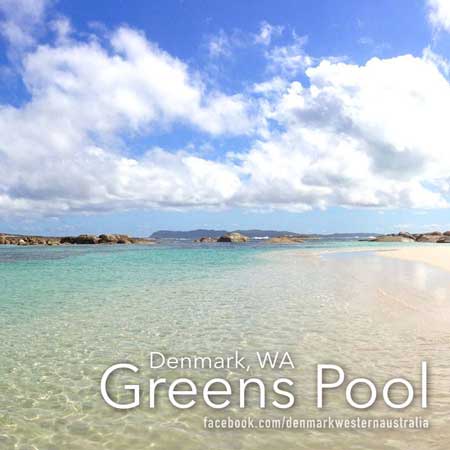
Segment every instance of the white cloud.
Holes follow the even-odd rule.
[[[255,46],[255,44],[265,46],[265,47],[270,46],[272,39],[282,35],[284,28],[280,26],[273,25],[265,21],[260,23],[260,27],[257,33],[251,33],[245,32],[239,29],[235,29],[228,33],[221,29],[215,34],[208,36],[207,45],[208,54],[210,58],[228,58],[232,56],[235,49],[249,49]]]
[[[226,57],[230,57],[232,53],[232,47],[233,45],[229,36],[221,29],[218,34],[211,36],[208,42],[208,48],[209,56],[212,58]]]
[[[58,44],[64,44],[68,42],[73,31],[72,26],[68,18],[64,17],[60,17],[50,22],[50,27],[56,35],[56,40]]]
[[[450,74],[450,61],[441,55],[436,53],[432,51],[430,47],[428,47],[423,50],[423,56],[424,60],[427,60],[431,62],[444,74],[448,77]]]
[[[450,140],[450,84],[440,71],[436,56],[426,52],[422,58],[406,56],[389,59],[375,58],[360,66],[328,59],[319,63],[305,60],[304,40],[297,38],[295,45],[270,49],[273,78],[256,84],[243,93],[231,95],[207,89],[199,73],[193,73],[185,63],[163,51],[137,31],[124,27],[114,31],[103,47],[98,39],[79,41],[72,37],[69,24],[63,21],[55,28],[60,31],[56,44],[38,46],[25,52],[21,66],[23,80],[31,99],[20,107],[0,105],[0,210],[3,215],[104,211],[134,208],[217,208],[231,206],[258,208],[283,208],[296,211],[333,206],[364,207],[404,207],[427,208],[448,206],[450,159],[447,144]],[[193,131],[213,138],[245,135],[247,144],[240,143],[240,150],[221,155],[195,156],[190,148],[171,152],[156,147],[137,155],[133,150],[133,138],[171,129],[180,123]],[[301,69],[309,83],[290,80]]]
[[[82,211],[151,206],[219,205],[235,191],[240,183],[235,171],[215,162],[203,160],[182,152],[171,154],[161,150],[149,152],[138,158],[123,156],[120,151],[123,134],[149,133],[154,128],[170,127],[179,122],[209,134],[244,134],[252,131],[253,123],[248,114],[248,107],[241,94],[228,96],[220,92],[208,92],[196,74],[190,73],[186,65],[159,49],[142,35],[128,28],[119,28],[111,37],[109,51],[95,42],[60,41],[57,46],[42,45],[23,58],[23,80],[31,96],[30,102],[19,108],[6,105],[0,106],[0,204],[2,212],[47,212]]]
[[[435,29],[440,30],[450,31],[450,2],[447,0],[428,0],[427,2],[429,11],[428,16],[431,23]]]
[[[280,72],[289,76],[295,76],[301,71],[310,66],[315,62],[305,51],[304,48],[308,38],[305,36],[298,37],[294,32],[293,37],[293,43],[287,44],[288,45],[274,47],[267,51],[266,56],[269,62],[269,68],[274,72]]]
[[[0,32],[17,50],[31,46],[35,43],[35,39],[34,35],[38,30],[44,19],[46,8],[50,5],[50,0],[0,0],[0,13],[2,17],[0,24]]]
[[[253,92],[259,94],[280,93],[286,90],[289,84],[287,80],[281,77],[277,76],[269,80],[260,83],[256,83],[253,87]]]
[[[279,37],[283,32],[284,27],[280,26],[272,25],[264,20],[260,25],[259,33],[255,35],[255,43],[265,45],[270,45],[273,37]]]
[[[296,209],[331,206],[410,207],[427,208],[449,206],[445,197],[450,169],[450,160],[447,144],[450,140],[450,131],[446,124],[450,111],[450,85],[432,62],[427,59],[406,56],[385,60],[374,58],[363,66],[324,61],[318,66],[306,70],[311,85],[307,88],[294,81],[271,110],[271,118],[284,127],[282,132],[273,133],[272,137],[256,144],[249,153],[238,155],[244,172],[249,179],[240,201],[249,204],[269,204]]]
[[[70,117],[72,126],[78,130],[110,133],[123,129],[139,130],[153,125],[168,126],[174,122],[186,123],[213,134],[227,133],[240,134],[248,131],[251,125],[247,113],[247,107],[241,95],[227,96],[219,92],[207,92],[201,81],[191,74],[185,64],[161,50],[146,40],[144,36],[128,28],[120,28],[111,37],[112,55],[95,41],[87,43],[70,42],[66,45],[40,47],[24,59],[24,80],[33,98],[27,109],[42,109],[41,114],[54,115],[64,118]]]

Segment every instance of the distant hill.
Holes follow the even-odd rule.
[[[203,237],[212,237],[217,238],[228,232],[225,230],[219,230],[199,229],[194,230],[186,231],[179,231],[161,230],[154,232],[151,236],[152,238],[161,239],[169,238],[170,239],[197,239]]]
[[[217,238],[225,234],[232,232],[237,232],[242,234],[251,238],[260,237],[272,237],[286,235],[290,235],[300,237],[313,237],[331,239],[345,239],[360,238],[378,235],[375,233],[338,233],[325,235],[317,234],[302,234],[289,231],[269,230],[261,230],[257,229],[245,230],[234,230],[230,231],[226,230],[200,229],[196,229],[196,230],[182,231],[160,230],[155,232],[151,235],[151,238],[160,239],[198,239],[202,237],[208,237]]]

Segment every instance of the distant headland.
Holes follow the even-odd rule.
[[[290,231],[280,230],[245,229],[240,229],[228,231],[223,229],[222,230],[210,229],[196,229],[185,231],[161,230],[154,232],[150,237],[154,239],[188,239],[193,240],[207,237],[217,239],[223,236],[237,233],[252,239],[263,238],[271,238],[283,236],[294,236],[298,238],[303,238],[308,239],[313,238],[346,239],[370,237],[379,235],[376,233],[338,233],[328,234],[306,233],[299,233]]]

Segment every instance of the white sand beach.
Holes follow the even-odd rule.
[[[382,251],[377,254],[385,257],[425,263],[450,272],[450,245],[443,244],[439,245],[430,244],[430,247],[412,247],[397,249],[390,251]]]

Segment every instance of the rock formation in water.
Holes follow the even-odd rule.
[[[69,244],[74,245],[85,245],[108,244],[151,244],[156,243],[154,239],[141,238],[131,237],[127,235],[119,234],[102,234],[98,236],[94,235],[83,234],[78,236],[54,237],[34,236],[26,236],[16,235],[0,234],[0,245],[18,245],[22,246],[41,245],[50,245],[48,246]]]
[[[217,239],[212,237],[202,237],[198,239],[193,240],[195,241],[193,242],[200,243],[216,243],[217,241]]]
[[[199,238],[194,240],[194,242],[199,243],[221,243],[225,242],[232,243],[242,243],[247,242],[250,238],[240,233],[235,232],[231,233],[228,233],[218,238],[211,237],[207,236]],[[303,243],[305,239],[294,235],[282,235],[267,239],[265,242],[275,244],[288,244]]]
[[[226,242],[233,243],[243,243],[248,241],[249,239],[248,237],[236,232],[234,232],[222,236],[218,238],[217,242],[222,242],[222,243]]]
[[[304,243],[304,239],[295,236],[291,236],[287,235],[285,236],[281,236],[273,237],[268,240],[269,243],[276,244],[291,244]]]

